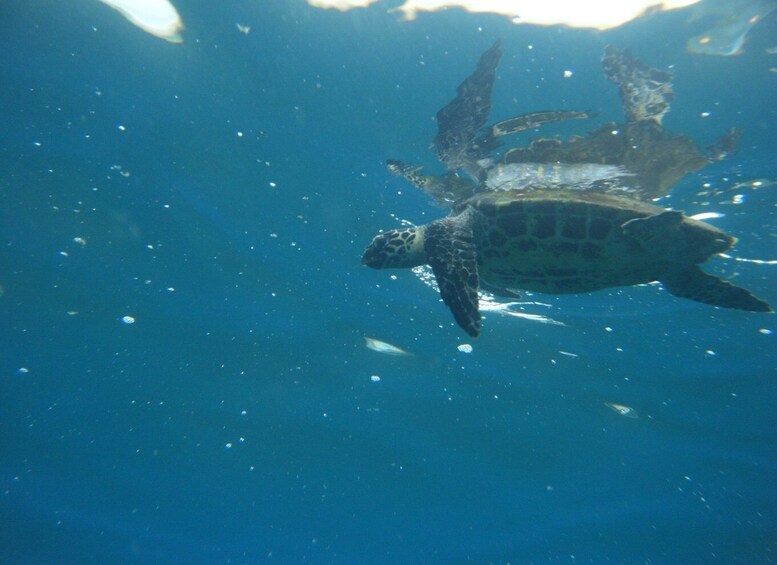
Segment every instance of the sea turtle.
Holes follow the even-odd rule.
[[[482,54],[475,69],[457,88],[457,96],[436,113],[437,133],[432,143],[439,160],[449,172],[441,175],[421,174],[422,166],[389,159],[386,164],[389,171],[404,178],[432,198],[440,206],[446,208],[454,201],[474,195],[486,175],[484,160],[490,163],[489,156],[503,145],[500,138],[547,124],[566,120],[592,118],[597,114],[580,111],[543,111],[527,113],[496,122],[484,128],[491,110],[491,101],[496,72],[502,53],[499,39]]]
[[[770,306],[747,291],[701,270],[699,264],[731,247],[736,239],[710,225],[684,216],[681,212],[668,210],[632,199],[586,191],[554,189],[546,190],[483,192],[456,204],[450,216],[422,226],[389,231],[376,236],[363,254],[362,264],[374,268],[411,268],[426,264],[432,267],[444,303],[450,308],[457,323],[472,336],[479,335],[481,319],[478,304],[478,289],[485,288],[503,294],[513,294],[515,288],[551,294],[578,293],[658,281],[673,295],[722,307],[759,312],[772,311]]]

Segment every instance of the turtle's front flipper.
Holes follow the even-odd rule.
[[[661,283],[667,291],[676,296],[721,307],[756,312],[772,312],[770,305],[755,296],[745,289],[733,285],[719,278],[704,272],[697,266],[693,266],[661,279]]]
[[[471,143],[480,129],[485,124],[491,109],[492,90],[496,75],[496,68],[501,57],[500,41],[498,39],[489,50],[483,53],[474,72],[457,87],[457,96],[436,114],[438,130],[433,142],[439,159],[450,171],[466,166],[470,160],[468,154]]]
[[[478,276],[476,250],[473,240],[471,222],[467,211],[456,217],[439,220],[430,224],[425,228],[424,245],[427,261],[432,268],[444,303],[449,307],[457,323],[470,335],[474,337],[479,336],[481,317],[478,306]]]
[[[395,160],[387,160],[386,164],[389,172],[402,177],[433,199],[441,208],[450,208],[451,203],[471,197],[474,193],[475,187],[472,182],[465,178],[459,177],[455,172],[450,172],[444,175],[428,175],[420,173],[424,167],[405,163]]]

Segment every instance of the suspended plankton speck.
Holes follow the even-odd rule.
[[[81,237],[76,237],[72,240],[76,243],[77,243],[82,246],[86,246],[87,242],[87,241],[85,238]]]
[[[700,115],[700,117],[705,118],[709,117],[712,114],[709,112],[702,112]]]
[[[372,375],[370,378],[372,382],[379,382],[381,379],[381,377],[377,375]]]
[[[473,347],[469,344],[461,344],[457,346],[458,351],[465,353],[470,353],[473,351]]]
[[[605,402],[604,404],[611,409],[620,415],[632,419],[636,419],[639,417],[636,411],[631,407],[625,405],[614,403]]]
[[[765,328],[762,328],[757,331],[763,335],[771,335],[773,331]]]
[[[130,325],[135,323],[135,318],[131,316],[127,315],[124,315],[121,320],[125,324],[126,324]]]
[[[365,336],[364,338],[366,347],[376,352],[388,355],[400,356],[411,355],[408,352],[389,343]]]
[[[563,77],[566,78],[571,78],[573,75],[574,74],[572,70],[564,70],[563,73]]]
[[[25,367],[21,367],[16,371],[20,374],[27,374],[29,373],[29,369]]]

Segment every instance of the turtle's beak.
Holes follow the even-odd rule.
[[[385,234],[380,234],[374,238],[372,242],[365,250],[362,256],[361,263],[365,266],[377,269],[382,268],[386,260],[384,249],[389,239]]]

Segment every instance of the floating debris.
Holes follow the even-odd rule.
[[[368,337],[364,337],[366,347],[376,352],[388,355],[401,356],[412,355],[404,350],[389,343]]]
[[[458,351],[465,353],[470,353],[473,351],[473,347],[469,344],[461,344],[457,346]]]
[[[127,315],[126,315],[122,317],[122,322],[129,325],[134,324],[136,320],[135,319],[134,317]]]
[[[251,27],[246,25],[243,25],[239,23],[236,23],[236,28],[237,26],[238,31],[246,35],[251,32]]]
[[[615,403],[611,403],[605,402],[604,404],[611,409],[620,415],[632,419],[636,419],[639,417],[637,413],[633,408],[628,406]]]
[[[379,382],[381,379],[382,378],[378,375],[372,375],[370,378],[372,382]]]

